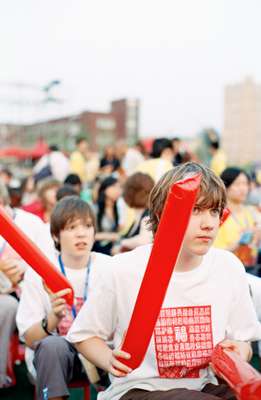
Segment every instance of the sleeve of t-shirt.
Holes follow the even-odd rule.
[[[240,261],[231,253],[231,259],[236,265],[237,272],[234,276],[233,282],[231,282],[231,288],[234,292],[233,301],[230,312],[229,317],[227,331],[227,338],[229,339],[243,341],[252,341],[261,340],[261,325],[258,320],[250,294],[250,291],[245,270]]]
[[[41,283],[41,279],[35,272],[30,269],[28,269],[25,274],[21,296],[18,308],[16,319],[17,326],[19,331],[19,335],[22,337],[29,328],[36,323],[42,320],[49,311],[50,311],[51,307],[48,295],[45,291]]]
[[[116,299],[115,292],[113,288],[113,276],[110,268],[108,267],[106,272],[102,276],[94,289],[89,294],[87,299],[76,318],[69,331],[67,336],[67,340],[73,343],[80,342],[92,337],[98,337],[106,341],[111,340],[116,327]]]

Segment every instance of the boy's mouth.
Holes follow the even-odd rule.
[[[200,235],[196,237],[198,239],[204,241],[212,241],[213,238],[210,236],[204,235]]]
[[[83,249],[87,247],[87,242],[81,241],[83,242],[77,242],[75,245],[76,248],[79,249]]]

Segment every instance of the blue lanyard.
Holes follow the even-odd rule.
[[[86,271],[86,275],[84,287],[83,298],[85,302],[87,299],[88,288],[89,282],[89,278],[91,266],[91,256],[90,256],[87,264]],[[66,274],[63,262],[60,254],[58,257],[60,268],[62,273],[66,278]],[[72,311],[73,319],[74,317],[75,319],[77,314],[75,305],[73,305],[72,307]]]

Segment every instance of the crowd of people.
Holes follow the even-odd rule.
[[[64,298],[70,289],[53,293],[42,279],[0,235],[0,391],[14,385],[10,361],[9,344],[13,336],[18,334],[25,351],[25,360],[31,382],[35,385],[37,399],[63,399],[69,397],[68,384],[75,379],[90,379],[83,359],[97,366],[101,381],[95,386],[101,400],[128,400],[237,399],[232,390],[216,376],[209,364],[213,349],[218,342],[225,348],[238,353],[245,361],[250,361],[252,354],[251,342],[258,342],[257,351],[261,359],[261,269],[261,190],[257,181],[239,166],[229,166],[217,140],[209,144],[211,163],[206,167],[193,155],[183,150],[180,138],[159,138],[154,140],[150,155],[140,142],[129,148],[124,142],[108,146],[99,157],[91,151],[86,138],[76,138],[75,149],[68,158],[56,145],[50,146],[49,152],[37,161],[30,174],[20,180],[14,191],[12,181],[18,179],[12,171],[0,164],[0,205],[13,221],[43,252],[72,285],[75,296],[74,306],[69,307]],[[171,278],[146,355],[140,367],[132,371],[126,364],[132,355],[120,350],[151,251],[169,189],[173,183],[198,173],[202,174],[200,188],[174,271]],[[175,231],[178,221],[170,221],[169,233],[175,242]],[[220,227],[220,223],[225,206],[229,208],[231,214]],[[158,259],[158,277],[164,267]]]

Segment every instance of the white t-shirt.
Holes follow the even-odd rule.
[[[244,268],[240,261],[231,253],[223,250],[211,249],[203,258],[202,263],[194,270],[187,272],[174,272],[171,278],[165,298],[146,354],[141,366],[123,378],[112,378],[112,384],[106,391],[99,394],[99,400],[110,399],[116,400],[133,387],[148,390],[166,390],[185,387],[189,389],[200,390],[208,383],[218,383],[208,365],[214,346],[225,338],[240,340],[255,340],[261,338],[261,326],[257,319],[250,296]],[[68,340],[74,343],[79,342],[94,336],[100,337],[105,340],[113,339],[113,347],[118,348],[122,342],[123,334],[127,330],[141,282],[151,250],[151,245],[144,245],[130,252],[121,254],[113,257],[108,273],[103,275],[99,285],[89,298],[88,305],[84,305],[67,335]],[[159,276],[161,269],[165,267],[159,264]],[[137,337],[142,332],[137,332]]]
[[[16,321],[20,337],[22,338],[27,330],[36,323],[41,321],[51,310],[51,304],[49,296],[43,286],[42,279],[35,271],[30,268],[26,272],[24,278],[24,283],[16,317]],[[110,260],[110,256],[92,252],[90,257],[92,258],[88,280],[87,299],[89,295],[95,287],[100,279]],[[76,309],[78,313],[84,301],[83,297],[85,289],[86,277],[86,268],[75,270],[65,267],[66,277],[70,282],[74,290],[75,295]],[[68,308],[66,317],[62,320],[59,326],[59,332],[61,335],[65,335],[73,321],[72,311]],[[26,360],[29,371],[34,375],[35,373],[32,367],[32,362],[34,355],[33,351],[27,347],[26,352]],[[58,260],[56,260],[55,266],[60,270]]]
[[[31,326],[40,321],[51,311],[51,304],[49,296],[43,286],[42,279],[34,270],[28,269],[25,274],[24,279],[24,283],[17,313],[17,324],[20,336],[23,336],[24,334]],[[92,258],[88,280],[88,285],[87,298],[97,284],[107,266],[106,264],[110,261],[110,257],[102,254],[94,252],[90,254]],[[74,290],[76,302],[76,309],[80,300],[82,306],[84,291],[86,280],[86,268],[76,270],[65,267],[66,276]],[[57,259],[55,265],[60,272],[58,260]],[[71,318],[71,313],[69,312],[70,315],[67,317]]]

